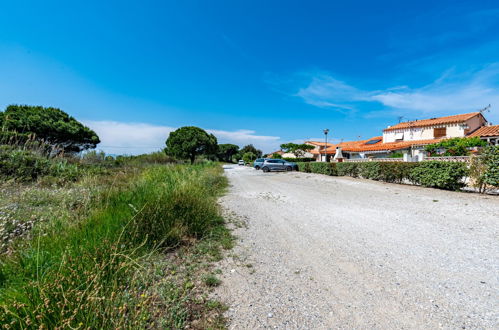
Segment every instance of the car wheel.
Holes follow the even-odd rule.
[[[262,171],[266,173],[269,172],[269,168],[268,167],[264,167],[263,166]]]
[[[259,166],[255,166],[255,169],[258,170],[261,168]]]
[[[291,166],[287,166],[286,169],[286,171],[292,171],[292,167]]]

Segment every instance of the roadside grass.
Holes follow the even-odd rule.
[[[160,165],[116,171],[112,176],[91,176],[65,190],[37,189],[27,188],[10,199],[19,208],[9,213],[21,218],[29,216],[44,219],[31,224],[28,236],[8,241],[8,252],[0,256],[0,324],[13,328],[183,328],[187,326],[198,328],[220,328],[224,326],[223,313],[226,307],[208,299],[208,292],[215,282],[210,276],[218,280],[212,273],[212,262],[222,259],[222,250],[232,248],[233,239],[224,222],[216,201],[228,184],[218,164],[200,164],[195,166],[173,165]]]

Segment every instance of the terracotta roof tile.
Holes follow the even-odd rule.
[[[405,122],[403,122],[387,128],[383,131],[389,131],[409,128],[416,127],[424,127],[438,125],[456,123],[461,123],[480,114],[480,112],[474,112],[470,113],[464,114],[442,117],[420,120]]]
[[[371,140],[380,138],[382,137],[378,137],[367,140],[353,141],[343,142],[338,144],[334,144],[327,148],[327,154],[331,155],[335,153],[338,146],[342,148],[342,151],[349,152],[356,152],[379,151],[388,151],[405,149],[411,147],[411,146],[431,144],[439,142],[444,139],[413,140],[415,141],[401,141],[397,142],[385,143],[380,142],[373,144],[367,144],[365,143]],[[312,154],[324,154],[324,150],[320,151],[312,150]]]
[[[469,133],[468,137],[482,137],[499,136],[499,125],[494,125],[496,126],[485,126],[481,127],[470,134]]]

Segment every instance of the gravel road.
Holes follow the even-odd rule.
[[[231,184],[228,194],[221,199],[221,204],[238,224],[234,232],[238,239],[238,245],[219,266],[222,270],[222,284],[213,295],[231,306],[226,315],[232,329],[277,328],[349,328],[378,329],[499,328],[499,197],[446,191],[348,178],[342,178],[294,172],[288,173],[264,173],[246,167],[226,166],[225,171]]]

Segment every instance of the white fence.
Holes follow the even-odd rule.
[[[428,161],[439,161],[458,162],[464,162],[469,163],[471,158],[470,156],[445,156],[441,157],[427,157],[423,160]]]
[[[344,159],[343,162],[371,162],[369,161],[378,162],[403,162],[403,158],[361,158],[357,159]]]

